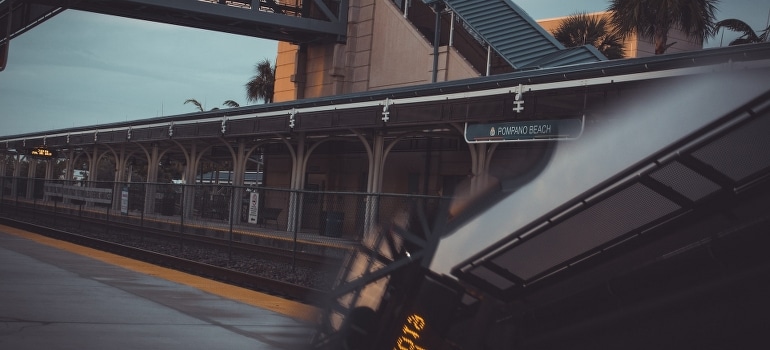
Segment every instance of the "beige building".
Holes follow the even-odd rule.
[[[352,0],[350,5],[347,43],[330,45],[308,45],[305,53],[301,54],[298,45],[284,42],[279,43],[276,67],[276,86],[274,100],[278,102],[304,98],[310,98],[430,83],[432,79],[433,51],[432,38],[426,38],[412,22],[405,19],[404,13],[392,0]],[[447,81],[481,76],[479,72],[475,69],[452,47],[446,45],[439,48],[437,81]],[[296,67],[303,54],[306,58],[305,74],[300,73],[303,67]],[[422,4],[416,1],[412,8]]]
[[[428,34],[432,31],[433,11],[420,1],[414,1],[405,11],[394,0],[351,0],[349,12],[348,36],[345,44],[305,45],[301,51],[300,46],[281,41],[277,49],[275,102],[361,92],[414,85],[432,83],[434,56],[432,39]],[[459,21],[446,12],[441,44],[438,50],[437,82],[485,76],[484,60],[483,43],[473,43]],[[650,56],[654,54],[654,46],[651,41],[632,36],[626,40],[626,58]],[[666,53],[672,53],[702,49],[702,43],[693,41],[679,31],[670,33],[669,42],[674,44]],[[549,33],[558,26],[563,17],[537,21]],[[507,71],[499,67],[499,57],[492,56],[493,64],[498,63],[498,69],[493,68],[493,74]],[[451,38],[446,37],[447,27],[451,27]],[[595,15],[607,16],[607,12],[599,12]],[[474,65],[473,60],[483,62]],[[458,45],[467,44],[459,50]]]

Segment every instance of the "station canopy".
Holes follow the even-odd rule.
[[[430,268],[439,273],[452,274],[465,283],[506,300],[525,294],[530,290],[561,281],[587,268],[622,256],[625,262],[613,265],[614,273],[635,268],[715,237],[752,223],[767,222],[767,215],[757,208],[754,197],[770,175],[770,99],[769,71],[765,69],[760,71],[706,74],[676,81],[634,97],[629,102],[609,107],[604,113],[607,122],[586,131],[579,140],[554,143],[531,173],[510,179],[500,179],[501,189],[488,197],[479,199],[471,212],[453,226],[439,244]],[[732,213],[736,220],[724,219],[725,211]],[[629,247],[645,247],[631,255]],[[603,269],[601,279],[613,274]]]

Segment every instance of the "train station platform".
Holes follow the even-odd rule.
[[[310,306],[113,255],[36,235],[32,233],[0,225],[0,339],[0,349],[168,349],[298,349],[309,343],[312,332],[309,321],[315,317],[315,309]]]

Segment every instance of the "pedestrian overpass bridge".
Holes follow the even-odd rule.
[[[94,0],[5,0],[0,3],[0,57],[0,71],[5,67],[10,40],[18,36],[60,13],[69,9],[157,22],[274,40],[303,43],[344,42],[347,31],[348,0],[332,1],[231,0],[181,0],[171,1],[137,0],[104,1]]]

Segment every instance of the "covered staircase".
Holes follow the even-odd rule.
[[[596,48],[590,45],[572,48],[566,48],[524,11],[511,0],[425,0],[408,2],[403,0],[395,0],[396,4],[403,9],[407,17],[423,34],[429,40],[434,37],[436,28],[435,19],[436,10],[443,14],[437,30],[441,31],[439,45],[450,45],[463,55],[474,68],[483,73],[497,74],[509,72],[607,60]]]

